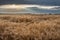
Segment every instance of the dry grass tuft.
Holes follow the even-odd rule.
[[[0,40],[60,40],[60,15],[0,15]]]

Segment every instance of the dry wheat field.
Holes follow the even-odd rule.
[[[60,40],[60,15],[35,15],[29,14],[31,15],[27,14],[28,15],[22,14],[24,15],[20,14],[22,15],[0,15],[0,40]]]

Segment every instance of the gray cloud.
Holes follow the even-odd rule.
[[[46,5],[59,5],[60,7],[60,0],[0,0],[0,4],[35,4]]]

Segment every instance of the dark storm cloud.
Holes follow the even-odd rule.
[[[22,4],[26,2],[23,0],[0,0],[0,4]]]
[[[0,4],[35,4],[46,5],[59,5],[60,7],[60,0],[0,0]]]

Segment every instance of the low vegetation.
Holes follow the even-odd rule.
[[[26,15],[22,14],[24,15],[0,15],[0,40],[60,40],[60,15]]]

